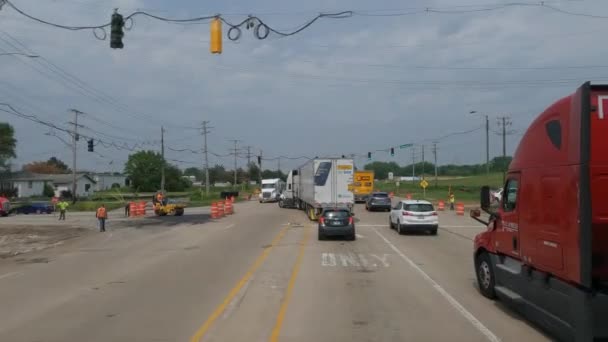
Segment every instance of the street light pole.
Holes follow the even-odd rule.
[[[489,115],[485,114],[483,115],[482,115],[485,119],[486,140],[486,174],[488,174],[489,176],[490,171],[489,142]],[[470,111],[470,114],[477,114],[477,112],[475,111]]]

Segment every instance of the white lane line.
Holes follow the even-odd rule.
[[[405,261],[413,268],[428,282],[465,318],[490,341],[494,342],[498,342],[502,341],[461,304],[414,262],[402,252],[375,228],[373,229],[380,238]]]
[[[11,272],[9,273],[5,273],[7,274],[0,275],[0,279],[3,279],[8,278],[13,276],[17,276],[22,274],[22,272]]]
[[[229,229],[234,227],[235,225],[236,224],[231,224],[223,228],[225,229]]]

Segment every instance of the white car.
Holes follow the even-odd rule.
[[[389,218],[389,222],[391,229],[396,229],[399,234],[412,231],[429,231],[433,236],[437,234],[439,224],[438,215],[432,203],[422,200],[402,200],[395,205],[391,210]]]

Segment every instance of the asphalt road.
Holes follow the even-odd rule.
[[[119,341],[303,341],[546,341],[551,340],[500,304],[485,299],[477,292],[472,262],[472,236],[483,228],[467,217],[457,217],[452,211],[440,215],[441,228],[438,235],[399,235],[388,227],[388,213],[367,213],[359,205],[356,209],[358,241],[316,241],[316,227],[299,211],[279,208],[276,204],[247,203],[236,204],[236,214],[220,220],[210,220],[206,210],[189,210],[184,217],[109,222],[109,232],[89,235],[55,248],[0,261],[0,341],[24,342]]]

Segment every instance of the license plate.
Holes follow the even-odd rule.
[[[336,226],[339,226],[343,224],[343,222],[339,220],[335,221],[333,221],[332,224]]]
[[[418,219],[423,219],[426,217],[424,216],[417,216]]]

